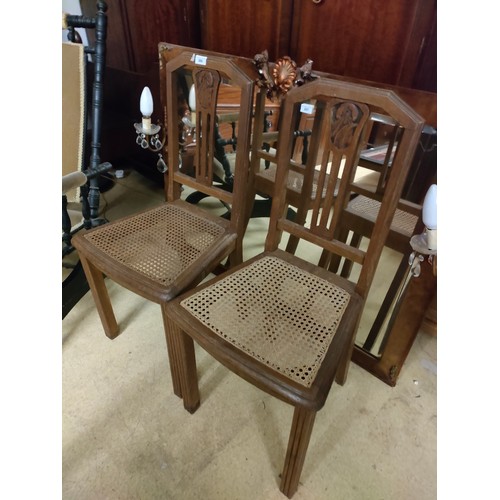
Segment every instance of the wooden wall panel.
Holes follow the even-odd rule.
[[[141,73],[149,72],[157,63],[157,45],[161,41],[253,58],[256,54],[267,48],[271,61],[288,54],[300,65],[308,58],[314,59],[313,69],[333,74],[436,92],[436,0],[323,0],[318,3],[308,0],[257,0],[236,2],[225,0],[108,0],[108,67]],[[83,14],[94,15],[95,0],[81,0]]]
[[[436,103],[435,94],[415,92],[412,88],[436,92],[436,0],[320,0],[319,4],[311,0],[259,0],[245,1],[211,0],[108,0],[107,73],[105,79],[105,110],[110,128],[127,126],[127,134],[132,130],[130,123],[137,119],[139,94],[143,86],[147,85],[151,88],[155,102],[159,102],[158,61],[158,42],[165,42],[253,58],[256,54],[267,48],[271,61],[288,54],[300,65],[308,58],[314,59],[313,70],[317,72],[323,71],[338,78],[352,78],[377,82],[381,86],[398,85],[397,93],[419,112],[431,126],[436,127]],[[94,16],[96,9],[96,0],[80,0],[83,15]]]
[[[119,69],[130,70],[134,64],[128,19],[126,8],[124,0],[107,0],[108,7],[107,14],[108,19],[106,51],[106,66]],[[96,0],[80,0],[80,3],[83,15],[90,17],[95,16],[96,10]],[[88,30],[89,43],[93,43],[94,37],[93,30]]]
[[[429,26],[429,17],[435,9],[435,0],[324,0],[317,4],[312,1],[295,0],[290,54],[300,65],[308,57],[314,59],[314,69],[330,73],[396,85],[411,86]]]
[[[199,19],[199,7],[198,0],[185,0],[181,2],[174,0],[107,0],[108,8],[107,66],[111,68],[138,73],[147,73],[158,66],[158,42],[166,42],[195,47],[199,47],[201,43],[201,35]],[[95,14],[95,0],[81,0],[82,12],[86,15],[91,16]]]
[[[135,67],[129,69],[136,72],[145,73],[158,64],[158,42],[167,42],[196,47],[200,46],[199,9],[197,0],[185,0],[181,2],[174,0],[124,0],[129,21]]]
[[[244,1],[222,0],[200,0],[201,16],[202,41],[204,49],[252,58],[266,48],[272,61],[281,56],[288,54],[292,19],[292,0],[260,0]]]
[[[425,17],[419,22],[423,35],[421,49],[417,57],[417,65],[413,75],[413,81],[400,82],[413,88],[433,92],[437,92],[437,15],[436,0],[426,5]]]

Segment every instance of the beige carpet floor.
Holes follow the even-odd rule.
[[[108,281],[111,299],[123,333],[113,341],[105,337],[90,293],[86,294],[62,322],[62,493],[65,500],[191,499],[240,500],[285,498],[278,489],[292,415],[292,408],[249,385],[197,348],[201,406],[194,415],[188,414],[172,391],[160,308]],[[325,406],[318,414],[296,499],[327,500],[431,500],[437,497],[436,420],[437,367],[436,338],[421,330],[404,365],[396,387],[391,388],[352,362],[347,383],[342,387],[334,385]],[[101,210],[109,220],[163,200],[163,190],[133,171],[102,196]],[[267,227],[267,219],[252,219],[245,240],[245,259],[261,251]],[[379,286],[383,287],[397,258],[388,254],[373,292],[372,308],[376,309]]]

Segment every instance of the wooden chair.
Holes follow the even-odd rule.
[[[113,340],[119,332],[106,287],[105,276],[143,297],[161,305],[163,312],[166,303],[183,291],[197,284],[228,256],[232,256],[233,262],[241,262],[246,202],[245,188],[248,182],[249,156],[254,88],[254,68],[239,64],[237,58],[229,59],[213,53],[198,60],[196,52],[182,50],[162,65],[160,73],[165,80],[161,85],[166,94],[165,120],[168,132],[168,200],[156,207],[77,235],[73,244],[78,250],[106,335]],[[237,86],[241,93],[239,120],[239,139],[237,144],[234,183],[232,193],[213,185],[214,128],[219,88],[222,80]],[[178,131],[182,116],[178,112],[178,85],[189,71],[196,86],[197,112],[195,163],[194,174],[184,172],[181,163]],[[183,186],[204,192],[225,202],[232,208],[229,221],[180,198]],[[181,395],[175,363],[170,362],[175,394]],[[170,353],[168,338],[170,334],[166,323],[167,347]]]
[[[166,316],[179,370],[185,409],[193,413],[200,404],[193,339],[211,355],[233,372],[257,387],[294,407],[294,414],[281,482],[280,489],[290,499],[297,489],[316,414],[323,407],[334,379],[341,385],[345,382],[357,327],[419,137],[423,120],[392,91],[323,78],[288,91],[282,107],[282,125],[279,138],[277,171],[269,229],[263,253],[169,302],[166,307]],[[366,251],[352,247],[337,239],[338,228],[345,208],[351,197],[352,182],[366,135],[367,124],[372,110],[382,110],[403,127],[390,177],[380,201],[381,205]],[[302,225],[285,218],[287,180],[291,167],[294,125],[302,103],[315,101],[315,111],[302,195],[314,199],[313,209]],[[355,262],[361,269],[356,281],[350,281],[314,264],[323,249]],[[285,233],[300,239],[295,256],[283,250],[280,243]],[[312,196],[312,187],[319,166],[319,188]],[[328,184],[323,184],[328,169],[330,173]],[[324,188],[327,196],[319,195]]]

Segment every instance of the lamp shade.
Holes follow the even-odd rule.
[[[140,110],[143,117],[150,117],[153,112],[153,100],[151,92],[148,86],[144,88],[141,94],[140,101]]]
[[[189,107],[192,112],[196,111],[196,95],[195,88],[194,84],[192,84],[189,93]]]
[[[422,211],[422,218],[423,222],[428,229],[435,230],[437,229],[437,184],[432,184],[429,188],[424,199]]]

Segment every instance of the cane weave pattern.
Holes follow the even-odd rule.
[[[85,237],[103,252],[123,265],[163,285],[170,285],[180,273],[189,266],[224,233],[224,228],[215,223],[193,214],[177,206],[165,203],[156,208],[129,218],[103,225],[98,229],[89,233]]]
[[[357,196],[348,204],[348,211],[355,214],[362,216],[375,223],[381,204],[380,202],[371,198],[363,196]],[[396,209],[394,217],[391,223],[391,230],[397,231],[406,235],[410,238],[413,234],[416,225],[419,217],[399,209]]]
[[[275,257],[264,257],[182,301],[181,305],[202,323],[218,335],[256,359],[278,371],[303,386],[310,387],[314,380],[350,299],[349,293],[329,282]]]

